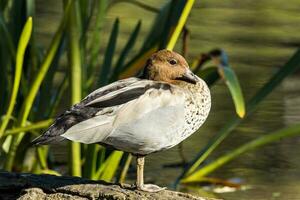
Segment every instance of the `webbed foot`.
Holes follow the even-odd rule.
[[[166,189],[166,187],[160,187],[156,185],[152,184],[144,184],[141,186],[137,187],[138,190],[148,192],[154,193],[162,191]]]

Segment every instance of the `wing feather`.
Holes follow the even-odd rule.
[[[107,104],[114,105],[106,109],[114,111],[103,110],[98,113],[92,118],[82,122],[72,127],[61,136],[74,141],[91,144],[90,143],[106,142],[108,138],[112,139],[112,134],[122,131],[131,136],[126,138],[132,138],[133,142],[136,133],[144,126],[148,123],[152,126],[160,121],[164,123],[162,127],[172,127],[175,119],[179,119],[178,124],[183,120],[178,116],[182,114],[184,99],[182,93],[178,94],[179,92],[169,87],[165,86],[166,83],[154,83],[151,81],[140,81],[139,84],[133,84],[128,87],[120,89],[113,94],[107,94],[111,98],[105,97],[100,97],[85,105],[86,107],[97,106],[108,106]],[[132,95],[131,91],[139,88],[143,88],[143,91],[137,92],[138,97],[125,103],[121,104],[114,102],[123,97],[128,99],[130,97],[124,97],[127,95]],[[126,137],[122,138],[119,142],[129,145],[131,144],[125,142]],[[106,143],[115,147],[116,141]],[[167,129],[161,129],[155,133],[161,133]],[[163,120],[157,115],[164,115]],[[146,132],[152,131],[148,128]],[[132,126],[136,123],[136,127]],[[138,137],[140,141],[143,139]]]
[[[112,128],[113,117],[112,117],[101,115],[97,116],[79,123],[73,126],[69,129],[62,135],[61,136],[70,140],[87,144],[89,144],[101,141],[106,138],[109,133],[111,132]]]
[[[98,97],[93,99],[93,100],[86,103],[85,106],[96,107],[98,108],[115,106],[118,105],[126,103],[134,99],[136,99],[142,95],[145,94],[146,91],[150,89],[159,89],[168,90],[170,89],[170,85],[166,83],[160,82],[156,82],[149,80],[141,80],[139,81],[131,84],[127,86]]]
[[[90,94],[79,103],[73,106],[68,110],[64,113],[60,115],[48,129],[47,131],[37,138],[32,141],[32,145],[40,145],[47,144],[63,140],[65,137],[61,137],[65,132],[77,124],[81,123],[96,116],[96,114],[100,112],[106,115],[106,114],[102,111],[106,109],[104,108],[91,107],[85,105],[95,99],[121,89],[127,87],[136,82],[138,82],[142,79],[136,78],[130,78],[117,81],[104,87],[99,88]],[[74,130],[75,128],[71,129]],[[98,133],[101,134],[101,132]]]

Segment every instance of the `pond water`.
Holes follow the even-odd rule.
[[[201,53],[216,47],[223,48],[229,55],[231,64],[239,77],[246,100],[252,97],[255,93],[293,53],[300,44],[300,0],[292,0],[284,2],[279,0],[248,0],[244,1],[232,0],[204,0],[197,1],[193,9],[187,26],[191,33],[188,58],[190,61]],[[199,187],[189,188],[188,192],[234,200],[268,200],[283,199],[287,200],[300,199],[300,137],[296,137],[276,142],[245,154],[214,172],[209,176],[225,179],[239,179],[247,189],[233,192],[219,193],[214,193]],[[289,77],[260,104],[254,114],[243,121],[209,158],[210,161],[242,144],[259,136],[296,123],[300,122],[300,73]],[[223,126],[231,116],[235,115],[232,101],[225,83],[219,82],[211,89],[212,97],[212,110],[207,121],[202,128],[183,143],[183,151],[186,158],[191,159]],[[153,182],[160,185],[169,186],[175,181],[182,169],[166,167],[166,165],[177,163],[181,161],[177,146],[172,149],[151,155],[146,158],[146,168],[145,174],[147,182]],[[141,39],[151,24],[154,14],[126,3],[120,3],[109,10],[105,30],[110,31],[111,25],[116,16],[121,18],[121,31],[124,36],[118,41],[121,47],[137,20],[142,18],[143,24]],[[50,34],[54,31],[60,16],[60,1],[52,1],[38,5],[38,29],[39,37],[47,42]],[[158,8],[165,1],[159,0],[142,1]],[[129,180],[134,181],[135,171],[129,171]],[[180,44],[175,48],[180,51]],[[106,32],[103,40],[108,37]]]

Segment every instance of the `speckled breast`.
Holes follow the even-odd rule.
[[[185,125],[184,129],[181,134],[182,140],[183,140],[192,134],[199,129],[199,127],[203,124],[207,117],[209,113],[211,106],[211,100],[210,91],[206,83],[201,79],[200,80],[196,85],[189,84],[185,84],[184,86],[189,92],[188,96],[187,94],[186,96],[185,111],[184,115],[185,119]]]

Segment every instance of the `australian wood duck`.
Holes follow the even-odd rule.
[[[142,77],[136,78],[129,78],[117,81],[94,91],[77,104],[74,105],[63,114],[58,117],[45,133],[32,142],[37,145],[45,144],[66,139],[87,144],[97,143],[109,146],[115,149],[131,153],[137,156],[137,179],[136,183],[137,189],[152,192],[159,191],[163,189],[155,185],[148,184],[144,184],[143,177],[144,157],[151,153],[168,149],[176,145],[185,139],[197,130],[205,121],[209,113],[211,105],[211,99],[209,89],[204,81],[192,73],[185,59],[177,53],[167,50],[162,50],[153,54],[148,60],[144,69]]]

